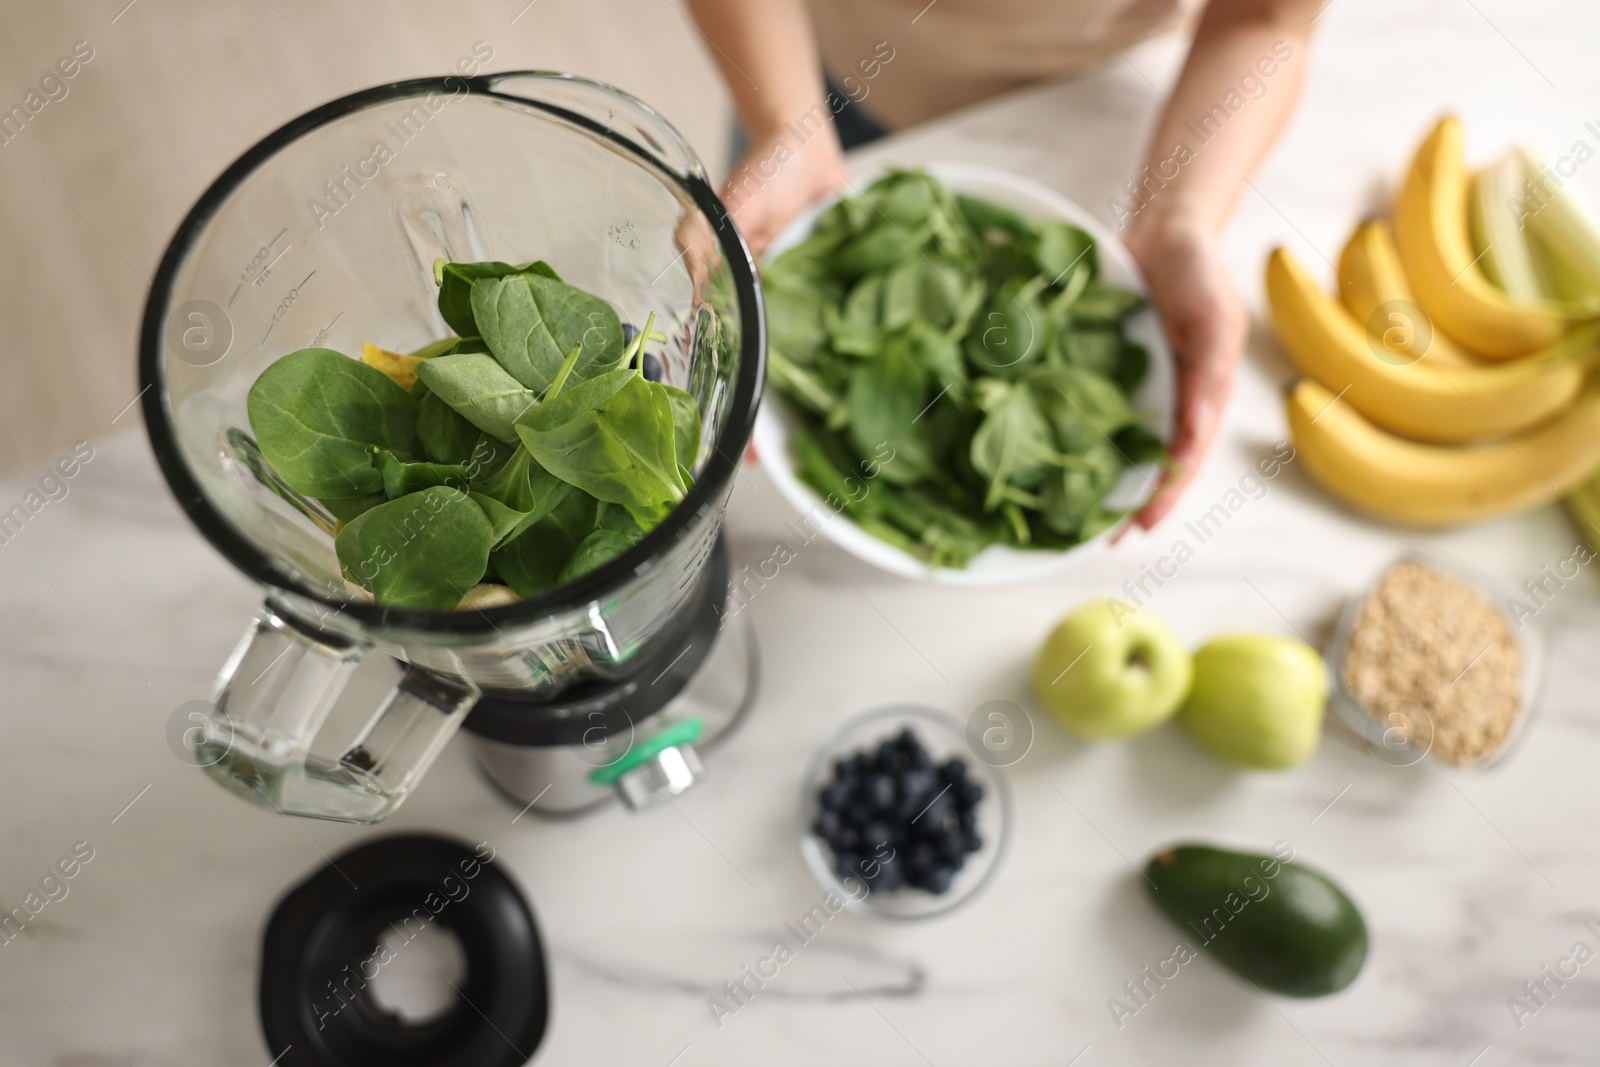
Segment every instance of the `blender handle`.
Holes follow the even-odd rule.
[[[269,604],[264,607],[222,670],[208,714],[193,748],[200,764],[224,787],[252,803],[286,814],[357,823],[378,823],[399,806],[451,737],[481,693],[472,683],[407,666],[398,684],[342,755],[332,758],[311,752],[312,742],[369,647],[307,632]]]

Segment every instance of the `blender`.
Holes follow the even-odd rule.
[[[555,813],[582,810],[615,794],[639,808],[684,791],[703,773],[699,753],[739,721],[754,697],[758,658],[745,624],[723,620],[728,570],[720,524],[760,397],[765,342],[760,288],[751,256],[681,135],[647,106],[614,88],[565,74],[520,72],[411,80],[355,93],[300,116],[249,150],[208,189],[180,226],[153,281],[140,338],[145,423],[162,472],[191,521],[230,562],[264,589],[264,605],[220,674],[196,742],[196,761],[234,795],[283,813],[359,823],[380,822],[401,803],[463,723],[485,774],[518,805]],[[408,352],[450,333],[435,308],[434,260],[548,262],[570,283],[611,303],[624,323],[653,323],[668,339],[645,352],[643,370],[690,392],[701,410],[702,436],[687,497],[634,547],[602,567],[535,597],[480,610],[428,611],[377,604],[341,576],[330,535],[335,517],[275,477],[250,437],[245,395],[261,371],[285,353],[313,345],[355,354],[364,342]],[[329,717],[359,667],[377,663],[395,674],[347,733]]]

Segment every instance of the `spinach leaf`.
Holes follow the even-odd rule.
[[[1002,238],[1025,239],[1032,237],[1037,225],[1013,210],[980,198],[957,194],[955,199],[962,216],[971,227],[987,240],[997,240]]]
[[[384,502],[389,498],[382,492],[357,497],[341,498],[323,498],[319,501],[337,520],[348,523],[364,512]]]
[[[614,310],[603,300],[561,282],[535,274],[518,274],[499,278],[474,280],[471,298],[472,312],[482,337],[499,364],[522,385],[540,395],[550,386],[568,354],[576,347],[582,352],[571,373],[580,381],[617,368],[623,358],[622,326]]]
[[[863,356],[872,356],[878,352],[883,342],[884,333],[881,318],[884,278],[879,275],[871,275],[854,287],[846,298],[842,312],[833,320],[831,331],[833,347],[841,353]]]
[[[419,375],[418,386],[413,388],[413,396],[421,389],[416,431],[422,452],[430,460],[437,463],[464,463],[470,458],[480,433],[479,429],[460,415],[437,394],[428,389],[425,383]]]
[[[1109,376],[1116,372],[1122,356],[1123,342],[1120,332],[1116,328],[1078,327],[1061,337],[1060,353],[1065,362],[1073,366],[1099,374]]]
[[[671,407],[675,458],[679,465],[691,470],[697,461],[701,445],[701,421],[698,403],[692,395],[677,387],[662,383],[657,387],[665,392]],[[684,489],[689,488],[685,481]]]
[[[479,332],[474,321],[471,303],[471,288],[474,281],[487,278],[499,278],[521,273],[535,273],[548,278],[559,280],[554,270],[541,260],[519,267],[500,262],[454,263],[438,260],[434,264],[435,282],[439,287],[438,308],[447,325],[462,338],[475,337]]]
[[[487,480],[500,470],[520,446],[516,444],[509,444],[486,433],[480,432],[470,457],[464,465],[467,469],[469,482],[477,483]]]
[[[531,457],[560,479],[601,500],[624,504],[636,515],[660,516],[685,495],[676,461],[672,403],[664,387],[643,378],[636,370],[624,368],[561,389],[518,420],[515,428]]]
[[[912,223],[908,225],[898,224],[886,218],[880,218],[864,231],[846,241],[831,257],[832,266],[844,277],[853,278],[886,270],[907,256],[920,254],[922,245],[927,239],[927,229],[925,224]]]
[[[494,358],[481,352],[436,357],[418,365],[417,372],[430,391],[471,424],[501,441],[515,445],[517,438],[513,425],[517,418],[536,404],[536,394],[523,386],[502,368]]]
[[[900,262],[883,277],[882,322],[885,330],[899,330],[917,321],[941,330],[952,327],[969,281],[968,272],[955,262],[944,258],[934,259],[919,256]]]
[[[1059,448],[1065,452],[1078,453],[1106,443],[1112,435],[1133,422],[1136,417],[1125,396],[1111,380],[1101,375],[1074,367],[1043,368],[1030,378],[1039,404],[1049,420]]]
[[[1055,460],[1051,427],[1035,400],[1032,391],[1021,385],[1004,385],[988,403],[985,416],[971,441],[970,456],[973,467],[989,481],[984,503],[985,510],[995,510],[1006,496],[1005,490],[1009,485],[1025,489],[1040,482]]]
[[[498,501],[521,516],[509,534],[496,540],[507,540],[548,515],[572,491],[572,487],[536,463],[526,449],[518,446],[508,461],[491,477],[473,485],[475,491]]]
[[[829,339],[827,310],[831,304],[810,288],[775,285],[768,285],[764,290],[769,349],[783,352],[788,359],[801,364],[813,364]]]
[[[1043,522],[1052,532],[1071,537],[1080,536],[1080,530],[1103,498],[1115,485],[1123,468],[1122,459],[1108,442],[1103,441],[1085,450],[1084,458],[1087,464],[1053,471],[1046,477],[1041,497]]]
[[[846,512],[859,521],[872,517],[876,510],[870,486],[862,474],[854,469],[855,464],[848,448],[833,435],[818,427],[799,425],[790,436],[790,446],[795,455],[797,473],[800,479],[817,491],[834,511]]]
[[[1038,297],[1046,282],[1041,276],[1026,280],[1014,278],[1001,287],[986,311],[967,336],[965,349],[969,362],[978,373],[992,377],[1017,378],[1042,359],[1054,340],[1052,323]]]
[[[1135,465],[1148,462],[1157,462],[1166,460],[1168,455],[1164,444],[1159,437],[1145,427],[1135,424],[1123,428],[1112,436],[1113,445],[1129,464]]]
[[[896,226],[910,228],[920,225],[946,200],[948,194],[936,180],[924,172],[905,170],[895,170],[873,184],[865,193],[865,199],[885,221]]]
[[[954,392],[958,399],[964,395],[969,380],[960,344],[947,334],[937,331],[921,322],[913,321],[906,330],[904,341],[914,359],[930,372],[933,379],[944,389]]]
[[[1133,292],[1091,284],[1082,293],[1074,303],[1072,309],[1074,317],[1080,322],[1115,325],[1142,307],[1144,302],[1142,297]]]
[[[882,445],[892,449],[895,459],[882,465],[881,477],[895,484],[912,484],[923,479],[929,466],[927,451],[917,431],[918,418],[927,402],[927,376],[923,368],[913,357],[908,344],[898,341],[889,345],[879,357],[864,362],[851,377],[847,402],[850,421],[848,429],[850,441],[861,455],[870,455]]]
[[[838,404],[838,396],[818,372],[795,364],[786,359],[778,349],[769,348],[768,354],[767,371],[774,386],[794,401],[820,415],[828,416]]]
[[[491,550],[499,548],[532,524],[527,514],[512,508],[493,497],[479,492],[470,492],[469,496],[483,511],[491,526]]]
[[[597,528],[587,535],[578,545],[557,576],[557,584],[563,584],[600,567],[621,555],[636,544],[632,539],[621,533],[611,529]]]
[[[610,502],[599,502],[594,527],[599,530],[608,530],[624,535],[634,542],[641,540],[647,531],[623,506]]]
[[[392,500],[434,486],[449,486],[465,491],[468,480],[467,467],[463,464],[445,464],[429,462],[409,462],[400,460],[386,450],[375,447],[369,449],[370,461],[382,476],[385,498]]]
[[[485,573],[493,531],[482,509],[460,490],[437,485],[369,509],[344,527],[334,541],[344,575],[372,593],[379,602],[402,607],[442,610],[454,608],[465,594]]]
[[[1067,273],[1081,265],[1086,268],[1086,278],[1091,279],[1098,271],[1097,251],[1093,240],[1083,229],[1061,222],[1052,221],[1040,223],[1034,250],[1034,257],[1040,273],[1054,284],[1060,284]]]
[[[448,354],[456,350],[462,339],[458,337],[446,337],[424,346],[410,353],[411,357],[417,359],[426,359],[441,355]]]
[[[1132,397],[1139,389],[1148,374],[1149,362],[1149,353],[1142,345],[1131,344],[1123,344],[1116,367],[1112,375],[1113,379],[1126,396]]]
[[[327,348],[307,348],[288,354],[267,367],[250,388],[246,408],[253,433],[268,464],[290,487],[307,496],[337,499],[366,496],[382,490],[382,477],[366,458],[369,446],[384,448],[403,460],[417,458],[417,401],[381,371]]]
[[[493,553],[492,565],[506,583],[522,597],[534,596],[556,585],[563,567],[581,542],[594,529],[597,501],[586,493],[572,491],[544,519],[532,525]]]

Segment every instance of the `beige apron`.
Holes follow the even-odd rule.
[[[1118,55],[1150,36],[1179,25],[1201,5],[1199,0],[933,0],[809,0],[815,30],[828,74],[874,119],[891,128],[913,124],[1039,79],[1057,76]]]

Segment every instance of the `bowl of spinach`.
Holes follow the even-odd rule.
[[[892,573],[956,584],[994,584],[1033,579],[1103,549],[1112,528],[1152,494],[1165,458],[1176,393],[1172,357],[1131,256],[1087,211],[1043,185],[1001,171],[972,165],[934,165],[922,170],[885,170],[860,192],[819,205],[799,218],[776,241],[762,270],[769,329],[769,389],[753,434],[756,453],[778,488],[812,526],[849,552]]]

